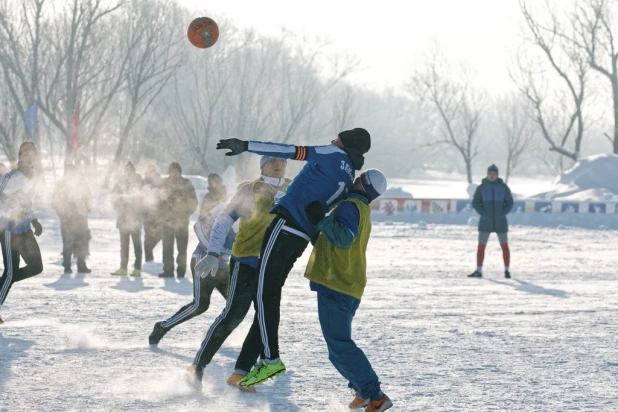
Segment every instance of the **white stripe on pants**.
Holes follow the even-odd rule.
[[[240,265],[239,261],[234,264],[234,269],[231,276],[228,292],[228,296],[226,306],[224,310],[221,314],[213,323],[209,329],[199,351],[196,356],[194,362],[197,365],[202,354],[211,338],[214,331],[221,322],[222,320],[226,318],[233,303],[236,286]]]
[[[7,229],[5,232],[5,249],[4,251],[6,258],[7,265],[6,270],[6,277],[2,288],[0,291],[0,305],[2,305],[8,293],[13,277],[13,267],[11,245],[11,234]]]
[[[286,222],[282,217],[281,220],[277,223],[270,236],[269,241],[265,249],[264,254],[261,258],[261,261],[259,275],[257,296],[258,312],[258,316],[261,335],[264,347],[265,358],[270,359],[270,351],[268,343],[268,339],[264,317],[263,294],[263,287],[266,267],[273,247],[282,228]]]
[[[188,316],[199,307],[200,301],[200,288],[201,278],[197,272],[193,270],[194,274],[193,276],[194,290],[194,304],[181,313],[176,315],[167,321],[161,323],[161,326],[165,328],[170,328],[181,322],[184,318]],[[199,261],[199,256],[193,255],[196,257],[196,261]]]

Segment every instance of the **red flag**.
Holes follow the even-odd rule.
[[[70,124],[71,142],[70,146],[71,150],[77,150],[80,146],[79,123],[79,115],[80,107],[79,102],[75,108],[74,112],[73,117]]]

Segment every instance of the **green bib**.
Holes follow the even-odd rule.
[[[263,239],[266,231],[275,216],[269,213],[275,202],[274,198],[278,191],[271,186],[260,179],[250,182],[255,200],[255,208],[250,218],[241,217],[238,232],[232,250],[233,256],[241,258],[248,257],[259,256]],[[286,178],[285,183],[281,191],[285,192],[291,180]]]
[[[350,248],[339,248],[332,245],[321,233],[318,237],[306,268],[305,277],[314,282],[336,291],[352,296],[360,300],[363,294],[366,283],[366,250],[371,230],[370,207],[358,199],[353,198],[343,201],[355,203],[359,211],[360,217],[358,232]]]

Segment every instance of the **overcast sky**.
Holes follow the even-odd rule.
[[[436,40],[457,61],[464,59],[477,70],[478,76],[490,91],[500,91],[511,87],[507,70],[507,65],[515,49],[521,42],[519,29],[521,20],[517,0],[385,0],[370,2],[343,0],[305,0],[301,1],[281,0],[180,0],[181,4],[196,10],[206,10],[214,15],[225,15],[241,27],[253,27],[259,32],[277,34],[283,25],[291,30],[324,36],[332,41],[338,48],[352,52],[361,58],[365,69],[353,77],[354,83],[361,83],[373,88],[385,86],[395,86],[405,81],[414,63],[419,61]]]

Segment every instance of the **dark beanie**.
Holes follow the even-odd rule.
[[[177,162],[172,162],[169,166],[169,171],[170,171],[174,169],[178,170],[180,174],[182,174],[182,170],[180,164]]]
[[[20,145],[18,155],[19,156],[28,151],[34,151],[36,155],[38,152],[36,146],[33,142],[29,141],[25,141]]]
[[[497,175],[499,171],[497,166],[494,164],[492,164],[492,165],[488,167],[487,172],[493,171],[497,173]]]
[[[371,145],[371,140],[370,135],[365,129],[361,128],[355,128],[355,129],[343,131],[339,133],[339,137],[345,148],[358,150],[363,154],[367,153],[370,149]]]
[[[212,180],[217,182],[221,184],[223,183],[223,179],[222,178],[219,174],[215,173],[210,173],[207,178],[208,180]]]

